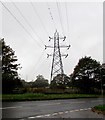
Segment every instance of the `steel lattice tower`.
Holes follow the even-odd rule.
[[[52,48],[54,48],[53,55],[49,54],[47,54],[47,57],[52,56],[53,56],[52,64],[51,73],[51,81],[56,75],[60,74],[63,75],[64,73],[62,61],[62,56],[65,56],[65,58],[69,55],[67,54],[61,54],[60,49],[61,48],[67,47],[68,50],[70,48],[70,44],[69,46],[63,46],[65,45],[61,46],[60,47],[59,40],[62,39],[64,40],[62,41],[64,41],[66,37],[65,36],[61,38],[59,36],[59,34],[56,29],[56,32],[54,34],[54,38],[49,37],[50,40],[49,41],[52,39],[54,40],[54,46],[47,46],[45,44],[45,50],[47,47]]]
[[[54,46],[53,59],[52,64],[51,75],[51,79],[52,81],[52,77],[56,76],[58,74],[63,74],[64,73],[63,68],[63,66],[61,56],[59,44],[59,33],[56,31],[54,35]]]

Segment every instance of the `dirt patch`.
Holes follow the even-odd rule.
[[[98,110],[94,108],[92,108],[92,111],[98,113],[96,114],[101,114],[105,115],[105,110],[103,111]]]

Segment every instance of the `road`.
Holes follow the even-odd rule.
[[[2,114],[3,118],[19,118],[19,120],[33,119],[38,118],[101,118],[105,117],[101,114],[98,114],[91,111],[91,107],[95,107],[93,106],[104,103],[102,98],[83,98],[81,99],[73,99],[57,100],[53,100],[39,101],[35,101],[17,102],[3,102],[2,107]]]

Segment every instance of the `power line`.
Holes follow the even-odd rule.
[[[69,32],[69,27],[68,18],[67,7],[66,3],[65,3],[66,15],[67,20],[66,18],[67,22],[67,32]]]
[[[69,32],[68,34],[69,29],[68,16],[67,11],[67,7],[65,2],[66,15],[67,25],[67,32],[69,37]],[[65,41],[66,43],[67,45],[67,41]],[[64,50],[67,51],[67,50],[68,49]],[[62,22],[61,21],[61,23],[62,23]],[[62,27],[63,29],[63,26]],[[63,44],[63,41],[62,42]]]
[[[66,14],[67,22],[67,27],[68,39],[70,39],[69,30],[69,24],[68,19],[69,21],[68,16],[67,4],[65,3]]]
[[[33,38],[33,37],[22,24],[13,14],[0,0],[1,3],[4,7],[11,15],[18,23],[26,32],[32,39],[36,41],[37,40]],[[38,43],[37,41],[38,46],[43,47]]]
[[[46,33],[48,37],[49,35],[41,19],[37,11],[35,6],[34,6],[32,2],[30,2],[31,6],[32,6],[34,11],[39,19],[41,24],[42,24],[43,28],[45,31]]]
[[[36,69],[35,67],[34,73],[41,67],[43,66],[40,66],[44,63],[47,58],[44,59],[44,60],[41,58],[43,54],[43,52],[45,52],[44,50],[41,55],[38,60],[40,60],[36,62],[38,63]]]
[[[50,16],[54,26],[55,30],[57,29],[55,24],[54,19],[52,15],[51,9],[48,3],[47,2],[47,6],[49,11]]]
[[[28,21],[24,16],[20,10],[13,1],[12,3],[18,11],[22,17],[31,29],[34,33],[42,42],[44,45],[45,45],[43,41],[44,40],[41,40],[41,39],[37,33],[35,31]]]
[[[35,71],[33,69],[34,72],[38,69],[38,65],[41,63],[43,54],[44,54],[45,50],[46,49],[44,49],[38,59],[34,66],[35,67]]]
[[[58,11],[60,22],[62,30],[62,34],[64,35],[64,31],[62,22],[61,17],[60,11],[59,7],[58,2],[56,2]]]

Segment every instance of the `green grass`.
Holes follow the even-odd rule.
[[[16,101],[31,100],[40,100],[55,99],[62,99],[77,98],[81,98],[85,97],[83,98],[95,97],[99,97],[99,95],[95,95],[81,94],[49,94],[35,93],[26,93],[24,94],[3,94],[2,96],[2,100],[5,101]]]
[[[94,109],[101,111],[105,111],[105,104],[101,105],[99,105],[94,107]]]

